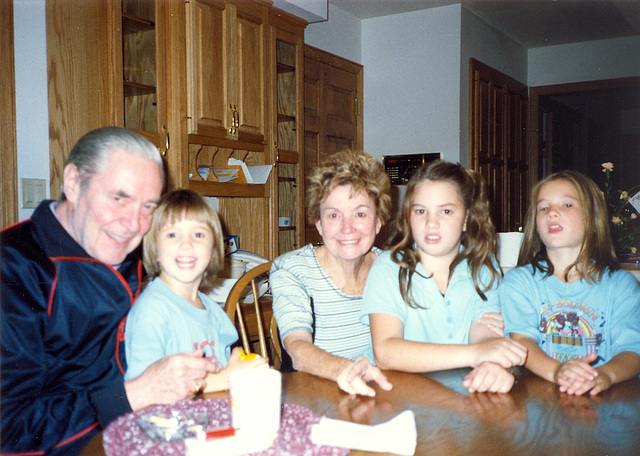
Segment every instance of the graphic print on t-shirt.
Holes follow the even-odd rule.
[[[222,363],[218,359],[216,355],[216,343],[215,339],[210,341],[203,341],[199,343],[194,342],[194,350],[202,349],[204,352],[204,357],[222,369],[223,367]]]
[[[549,356],[561,362],[565,362],[570,359],[583,357],[598,351],[598,346],[604,341],[604,335],[600,332],[604,325],[603,316],[585,303],[577,303],[564,299],[551,304],[542,305],[539,326],[539,330],[543,335],[541,347]]]

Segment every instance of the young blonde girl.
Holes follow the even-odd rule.
[[[525,363],[526,351],[523,346],[502,336],[503,326],[496,289],[501,275],[494,256],[497,243],[496,236],[490,217],[486,186],[480,175],[457,164],[439,161],[418,169],[410,180],[397,224],[401,240],[377,259],[372,268],[365,287],[362,320],[370,323],[373,354],[379,368],[416,372],[423,372],[468,367],[474,368],[462,383],[470,392],[479,391],[507,392],[515,382],[509,368]]]
[[[559,385],[559,391],[577,395],[588,393],[595,395],[616,383],[640,375],[640,287],[633,275],[620,269],[610,237],[606,203],[597,185],[588,178],[574,171],[563,171],[546,177],[533,188],[525,225],[524,237],[518,260],[518,267],[506,274],[500,290],[507,333],[529,349],[526,367],[536,374]]]
[[[267,360],[239,361],[240,348],[231,353],[231,346],[239,339],[235,327],[221,307],[200,290],[209,287],[217,272],[221,270],[224,258],[222,230],[217,214],[199,194],[189,190],[176,190],[165,196],[154,213],[150,230],[143,240],[143,262],[149,277],[153,279],[136,301],[127,318],[125,329],[125,342],[127,365],[125,379],[135,378],[149,366],[165,356],[178,353],[191,353],[197,357],[207,357],[216,367],[217,373],[209,374],[204,381],[200,379],[194,379],[194,393],[227,389],[227,374],[230,370],[252,367],[265,364]]]

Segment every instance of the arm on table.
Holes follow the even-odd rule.
[[[533,338],[521,334],[511,333],[509,337],[527,347],[528,354],[525,366],[528,370],[550,382],[556,382],[555,377],[557,371],[561,364],[560,362],[551,358],[541,349]]]
[[[608,362],[596,368],[590,365],[597,358],[597,354],[593,353],[583,358],[575,359],[562,363],[551,358],[539,348],[534,339],[518,334],[512,334],[511,337],[519,341],[529,349],[529,356],[525,366],[532,372],[548,381],[559,384],[561,391],[570,394],[581,395],[589,391],[591,395],[596,395],[615,384],[634,377],[640,374],[640,356],[632,352],[623,352],[615,356]]]
[[[502,366],[494,362],[484,361],[470,372],[463,381],[463,385],[468,389],[470,393],[477,392],[494,392],[505,393],[511,390],[515,382],[515,378],[511,372]],[[504,337],[504,322],[501,314],[494,312],[487,312],[479,319],[472,322],[470,326],[469,339],[469,343],[479,343]]]
[[[497,338],[493,336],[488,340],[481,342],[469,344],[444,344],[409,341],[403,338],[404,326],[401,320],[397,317],[389,314],[376,313],[369,316],[371,329],[373,348],[377,365],[383,369],[393,369],[411,372],[425,372],[458,368],[463,367],[475,367],[485,361],[490,361],[498,364],[505,368],[523,364],[526,357],[526,348],[506,338]]]
[[[608,362],[596,368],[595,367],[596,375],[590,378],[583,378],[565,380],[565,373],[561,368],[557,374],[560,390],[569,394],[581,395],[589,391],[592,396],[596,395],[601,392],[608,389],[613,385],[637,376],[640,374],[640,357],[637,353],[631,352],[622,352],[615,356]]]
[[[295,331],[284,338],[284,346],[291,357],[294,368],[299,371],[305,372],[335,381],[342,390],[351,394],[356,394],[374,397],[376,391],[366,383],[372,381],[376,382],[383,390],[389,390],[393,387],[378,368],[374,366],[364,357],[360,357],[354,361],[333,355],[317,347],[313,343],[311,334],[304,331]]]

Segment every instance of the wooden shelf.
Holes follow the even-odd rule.
[[[124,96],[127,97],[134,96],[151,94],[156,93],[156,87],[150,85],[142,84],[130,81],[124,81]]]
[[[299,153],[294,150],[278,149],[278,163],[298,164],[299,160]]]
[[[277,73],[281,74],[284,73],[290,73],[295,72],[295,67],[283,63],[277,62]]]
[[[226,183],[195,180],[189,180],[188,187],[190,189],[200,193],[205,196],[222,197],[238,197],[261,198],[265,198],[268,196],[266,190],[266,184],[246,184]]]
[[[122,13],[122,20],[123,34],[129,34],[147,31],[155,29],[155,24],[153,21],[142,18],[124,13]]]
[[[246,141],[232,140],[212,137],[207,135],[189,134],[188,139],[189,144],[195,144],[225,148],[236,149],[258,152],[264,152],[266,147],[265,143],[259,144]]]
[[[277,116],[277,121],[280,122],[294,122],[296,121],[296,117],[292,115],[290,115],[278,113]]]
[[[278,229],[280,231],[294,231],[297,229],[296,226],[279,226]]]
[[[297,179],[294,177],[278,177],[278,181],[281,182],[293,182],[293,183],[297,182]]]

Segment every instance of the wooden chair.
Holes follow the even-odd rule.
[[[245,353],[252,353],[251,341],[258,337],[259,355],[267,357],[269,354],[265,333],[265,313],[270,314],[271,298],[270,294],[261,292],[261,279],[267,279],[267,285],[272,262],[269,261],[253,268],[240,277],[230,291],[225,304],[225,310],[230,319],[237,325]],[[276,335],[272,334],[275,320],[270,318],[269,323],[270,348],[273,352],[274,335],[277,339],[277,327],[275,327]],[[275,367],[280,368],[276,364],[280,359],[275,352],[270,358]],[[248,296],[247,287],[252,297],[252,302],[244,302]],[[268,307],[269,312],[265,312],[263,307]],[[279,340],[274,341],[279,349]],[[250,324],[253,318],[256,324]]]
[[[283,357],[279,334],[276,320],[275,315],[272,315],[270,324],[269,333],[270,337],[271,357],[272,363],[275,368],[279,370],[282,365]]]

